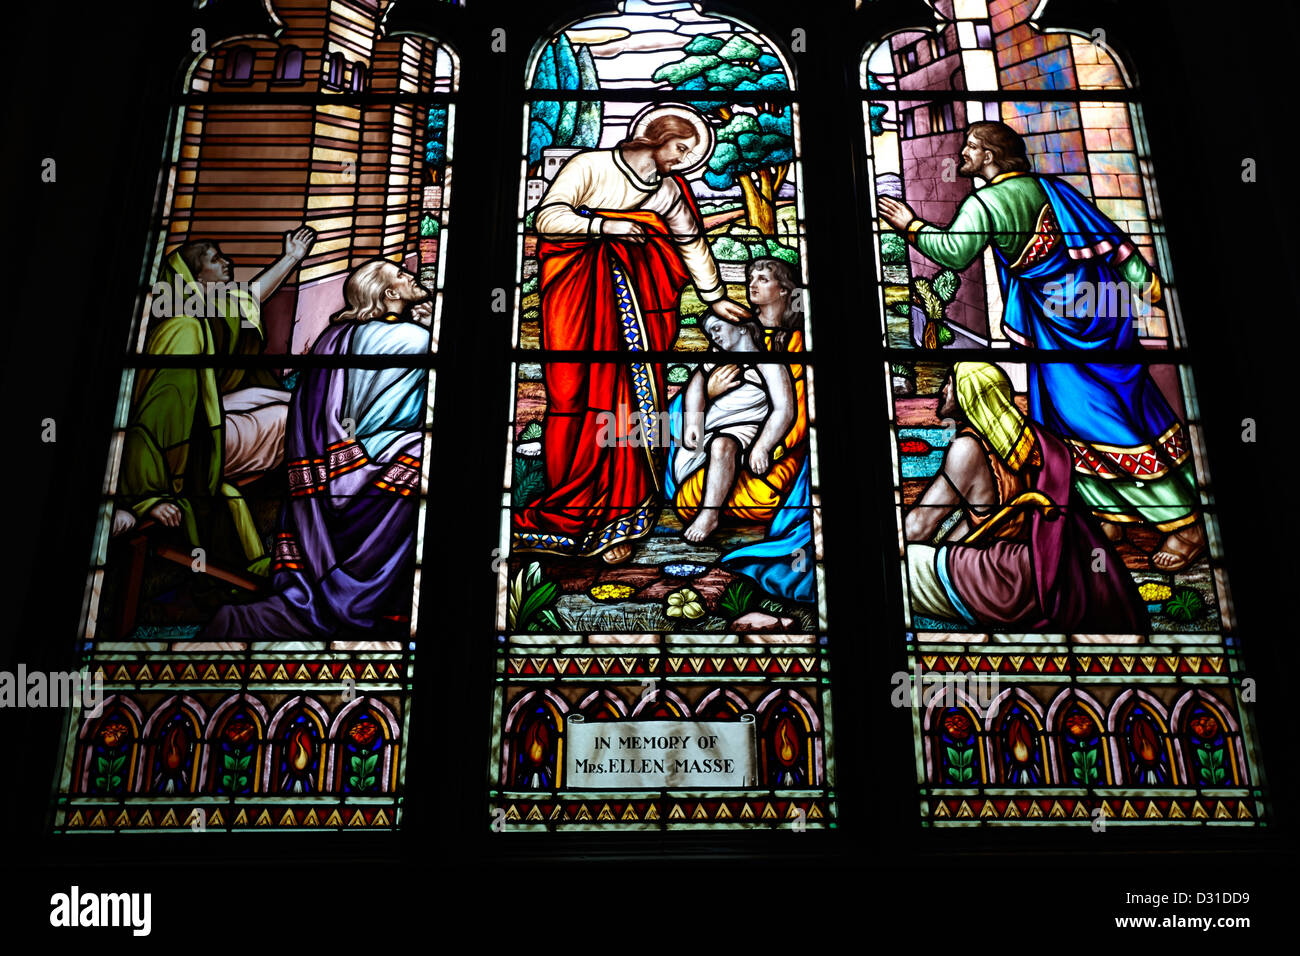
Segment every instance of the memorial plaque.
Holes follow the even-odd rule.
[[[752,787],[757,786],[754,715],[748,713],[729,721],[644,720],[587,722],[581,714],[569,716],[565,725],[569,745],[567,761],[566,788],[580,790],[593,789],[646,790],[695,788],[711,790]]]

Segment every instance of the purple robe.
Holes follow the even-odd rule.
[[[291,402],[285,439],[288,491],[275,539],[271,596],[252,604],[221,607],[201,634],[202,639],[374,638],[375,629],[410,614],[420,485],[424,399],[428,373],[418,369],[372,371],[340,368],[304,370]],[[328,327],[311,349],[314,355],[341,356],[372,353],[414,353],[428,348],[428,331],[411,322],[337,322]]]
[[[1145,633],[1147,623],[1145,607],[1126,566],[1090,517],[1090,510],[1071,487],[1071,457],[1066,444],[1033,422],[1028,424],[1041,451],[1042,465],[1028,472],[1029,486],[1062,508],[1050,519],[1041,507],[1030,508],[1029,540],[993,539],[989,544],[955,544],[945,547],[941,577],[967,611],[972,623],[1039,631]],[[1104,570],[1093,571],[1095,549],[1104,556]]]

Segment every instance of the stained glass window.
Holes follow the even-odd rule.
[[[501,830],[628,829],[834,826],[827,620],[821,560],[808,251],[804,227],[798,103],[788,54],[751,27],[686,5],[625,0],[617,14],[577,21],[536,45],[526,76],[519,204],[519,269],[509,382],[512,397],[503,486],[497,617],[498,655],[489,787],[493,827]]]
[[[1249,714],[1242,704],[1243,666],[1222,555],[1214,493],[1174,280],[1138,90],[1103,36],[1044,30],[1030,20],[1034,5],[1008,0],[933,2],[934,25],[895,32],[869,47],[861,67],[872,201],[880,215],[874,237],[897,524],[898,579],[906,663],[924,697],[913,716],[921,819],[931,826],[1056,823],[1106,818],[1122,824],[1256,825],[1266,810]]]
[[[387,34],[379,5],[320,2],[274,4],[278,32],[212,44],[187,70],[163,159],[163,183],[122,380],[79,644],[84,667],[103,674],[107,699],[69,722],[54,828],[58,832],[206,829],[393,829],[401,823],[443,278],[458,64],[451,50],[423,34]]]

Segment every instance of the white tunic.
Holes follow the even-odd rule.
[[[656,175],[653,181],[645,181],[629,166],[618,148],[582,152],[571,157],[557,174],[538,207],[535,224],[540,235],[595,236],[602,234],[605,218],[599,215],[583,216],[577,210],[643,210],[658,213],[676,240],[679,253],[703,302],[713,303],[726,297],[719,271],[700,224],[674,178]]]

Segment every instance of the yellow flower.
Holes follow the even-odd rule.
[[[636,590],[633,586],[619,584],[599,584],[589,589],[589,595],[598,600],[605,600],[626,598]]]
[[[1169,586],[1156,582],[1148,582],[1139,586],[1139,594],[1144,601],[1151,603],[1168,599],[1172,595],[1172,590]]]
[[[668,595],[666,613],[667,617],[684,617],[692,620],[701,617],[705,612],[698,594],[689,588],[685,588]]]

